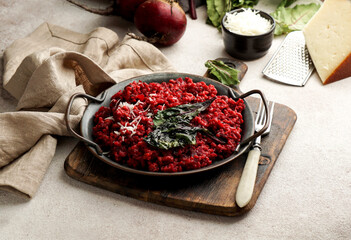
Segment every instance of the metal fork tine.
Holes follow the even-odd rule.
[[[256,116],[255,125],[255,130],[258,131],[264,126],[266,120],[266,116],[263,103],[261,99]],[[268,108],[270,104],[270,109],[269,114],[270,112],[270,120],[272,120],[274,108],[274,102],[268,102]],[[269,124],[267,130],[262,134],[265,134],[269,132],[271,127],[271,124]]]
[[[274,109],[274,104],[276,103],[272,102],[271,101],[270,116],[270,120],[272,123]],[[269,125],[266,131],[264,131],[268,133],[270,131],[271,127],[272,124],[269,124]]]
[[[263,126],[266,120],[266,113],[263,106],[262,107],[261,116],[260,121],[260,125],[262,125]]]
[[[264,111],[263,102],[261,98],[259,105],[256,117],[256,121],[255,125],[258,125],[261,121],[262,116],[264,113]]]

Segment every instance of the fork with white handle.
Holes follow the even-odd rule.
[[[263,134],[257,137],[253,145],[253,149],[249,153],[243,171],[236,193],[236,202],[239,207],[243,208],[248,204],[251,199],[256,179],[257,172],[259,160],[261,153],[261,137],[269,133],[271,128],[271,124],[273,115],[274,105],[272,101],[269,113],[269,123],[268,127]],[[255,122],[255,131],[257,132],[261,130],[264,126],[266,120],[266,116],[263,105],[261,99]]]

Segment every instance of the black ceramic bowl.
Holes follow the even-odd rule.
[[[219,167],[235,159],[245,152],[249,147],[253,139],[262,134],[264,130],[268,127],[268,124],[259,132],[254,133],[254,121],[252,112],[249,105],[244,98],[255,93],[259,94],[264,101],[265,106],[267,106],[266,100],[263,94],[258,90],[252,90],[246,93],[242,94],[216,81],[200,76],[183,73],[156,73],[132,78],[118,83],[99,95],[95,98],[86,94],[77,94],[73,95],[68,105],[66,112],[66,120],[67,128],[74,136],[83,141],[88,145],[88,149],[99,159],[112,166],[127,172],[150,176],[174,176],[187,175],[202,172]],[[216,161],[213,164],[203,168],[188,171],[172,173],[160,172],[151,172],[134,169],[124,165],[119,164],[102,153],[101,149],[93,141],[92,131],[93,127],[93,119],[94,115],[101,106],[109,106],[111,96],[120,90],[122,90],[129,84],[134,81],[153,82],[167,82],[171,79],[175,79],[180,77],[183,78],[188,77],[192,78],[194,82],[204,81],[207,84],[212,84],[217,90],[219,95],[226,95],[232,98],[243,98],[246,107],[243,113],[244,122],[242,126],[242,139],[239,146],[239,149],[230,156],[224,159]],[[92,100],[89,104],[83,116],[81,123],[81,136],[74,131],[70,126],[69,113],[74,100],[76,97],[82,97]]]
[[[237,34],[230,31],[225,27],[225,23],[227,16],[225,15],[222,20],[222,33],[225,49],[232,57],[243,60],[252,60],[257,59],[265,55],[268,51],[271,46],[274,36],[275,22],[273,18],[268,14],[264,12],[259,10],[254,10],[262,17],[269,20],[271,23],[271,29],[267,32],[263,34],[250,36],[246,35]],[[245,9],[241,8],[229,12],[228,14],[245,11]]]

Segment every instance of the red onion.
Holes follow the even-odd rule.
[[[183,10],[178,3],[172,0],[148,0],[143,3],[139,5],[134,15],[134,22],[137,29],[151,41],[159,43],[163,45],[171,45],[175,43],[182,37],[184,33],[186,28],[187,20],[185,14]]]

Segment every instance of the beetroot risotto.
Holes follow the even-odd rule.
[[[203,82],[194,82],[189,78],[179,78],[168,82],[156,83],[133,82],[111,97],[110,107],[101,107],[95,114],[94,119],[93,136],[94,140],[103,150],[106,155],[118,163],[137,169],[156,172],[177,172],[197,169],[210,165],[214,161],[223,159],[232,155],[241,139],[241,126],[243,122],[242,113],[245,107],[242,98],[235,102],[232,98],[217,95],[217,91],[213,85],[207,85]],[[168,114],[174,114],[167,119]]]

